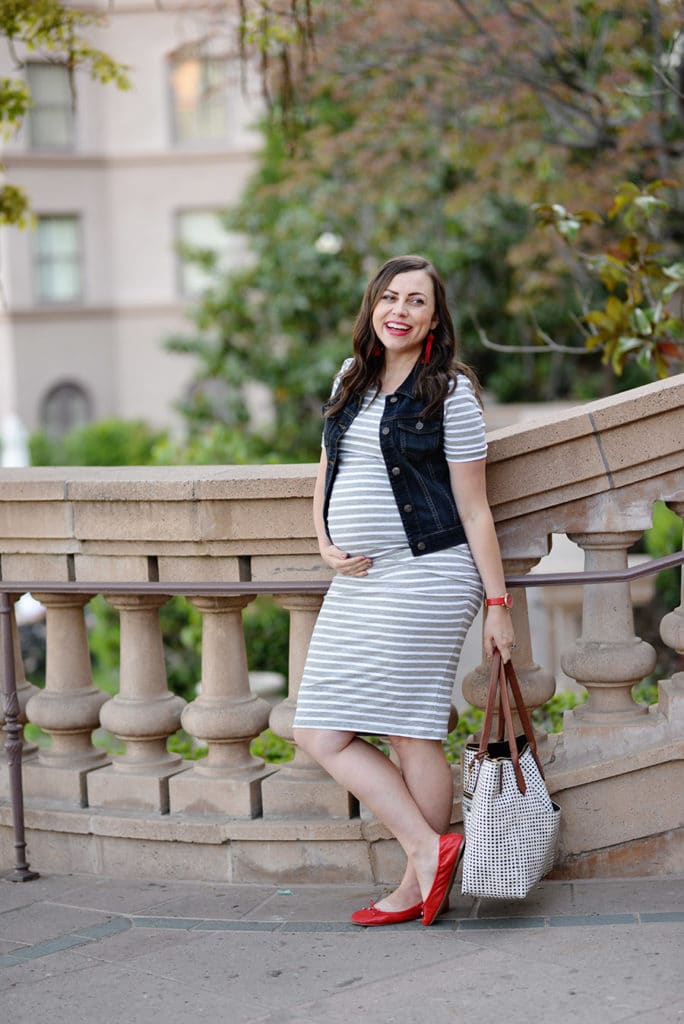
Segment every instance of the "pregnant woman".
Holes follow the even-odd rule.
[[[447,733],[453,683],[463,641],[484,596],[488,605],[484,631],[485,652],[490,657],[495,646],[507,662],[514,639],[499,549],[485,487],[486,442],[477,386],[472,373],[456,359],[455,335],[442,280],[427,259],[403,255],[385,262],[368,284],[353,332],[353,356],[343,364],[325,408],[323,449],[314,494],[314,519],[322,558],[335,572],[312,636],[294,722],[296,742],[385,823],[404,849],[408,864],[398,888],[381,900],[352,914],[354,924],[385,925],[421,918],[425,926],[433,923],[446,904],[463,848],[463,836],[448,832],[453,801],[453,779],[442,745]],[[363,735],[382,735],[393,745],[401,768],[363,739]]]

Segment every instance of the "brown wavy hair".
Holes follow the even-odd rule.
[[[424,270],[433,282],[437,325],[432,331],[434,339],[429,363],[421,364],[415,387],[415,394],[424,404],[423,414],[426,419],[441,413],[442,405],[458,375],[463,374],[472,382],[479,399],[479,386],[473,371],[457,359],[455,331],[447,303],[444,283],[433,265],[426,259],[417,255],[404,255],[387,260],[378,270],[367,286],[353,329],[353,363],[343,374],[337,392],[325,406],[325,415],[329,416],[342,408],[353,394],[364,393],[373,386],[379,393],[385,356],[382,344],[380,355],[374,355],[379,342],[372,325],[372,317],[375,307],[395,276],[409,271]]]

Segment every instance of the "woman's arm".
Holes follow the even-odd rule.
[[[313,503],[313,511],[314,527],[318,540],[320,553],[324,562],[335,571],[345,575],[358,576],[366,576],[373,560],[362,555],[352,557],[335,546],[327,532],[323,515],[325,495],[325,483],[327,467],[326,449],[322,449],[314,490]]]
[[[449,462],[450,482],[462,524],[477,568],[482,580],[486,596],[491,598],[504,595],[506,587],[499,546],[492,516],[486,493],[485,458],[467,462]],[[492,606],[486,610],[484,630],[484,646],[486,655],[491,658],[494,646],[499,649],[504,661],[510,660],[510,650],[514,640],[514,632],[509,610],[502,606]]]

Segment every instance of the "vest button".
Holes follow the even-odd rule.
[[[382,429],[382,434],[386,436],[387,435],[390,433],[390,428],[386,426]]]
[[[426,544],[422,541],[417,544],[417,546],[418,550],[422,551],[426,549]]]
[[[389,400],[392,404],[396,403],[398,401],[398,397],[396,395],[392,395]]]
[[[400,475],[401,471],[399,467],[395,466],[396,467],[393,467],[391,471],[392,475],[396,476]]]
[[[418,421],[416,424],[416,430],[422,430],[424,426],[423,422],[422,421]]]
[[[413,511],[413,507],[411,504],[407,504],[403,506],[403,511],[407,513],[411,513]]]

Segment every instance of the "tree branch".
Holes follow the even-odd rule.
[[[469,21],[489,48],[498,58],[498,74],[503,78],[521,82],[533,90],[541,99],[544,93],[559,110],[572,111],[582,119],[589,122],[594,130],[599,145],[604,144],[609,135],[604,101],[599,92],[589,87],[575,75],[570,75],[558,60],[557,55],[552,52],[548,55],[549,63],[556,69],[557,77],[553,78],[543,72],[541,65],[542,59],[534,49],[528,48],[528,52],[537,65],[537,74],[531,73],[522,62],[513,60],[500,46],[497,39],[487,28],[465,0],[452,0]],[[563,87],[597,107],[600,113],[598,117],[588,108],[559,95],[559,87]],[[501,5],[508,16],[519,21],[520,17],[511,10],[506,2],[502,0]],[[575,58],[568,54],[575,64]]]
[[[491,341],[484,329],[480,326],[476,318],[472,318],[474,323],[481,343],[486,349],[506,353],[528,354],[539,355],[548,351],[560,353],[572,354],[577,356],[594,354],[583,347],[575,346],[565,346],[559,344],[537,326],[537,334],[544,343],[543,345],[516,345],[502,344]]]

